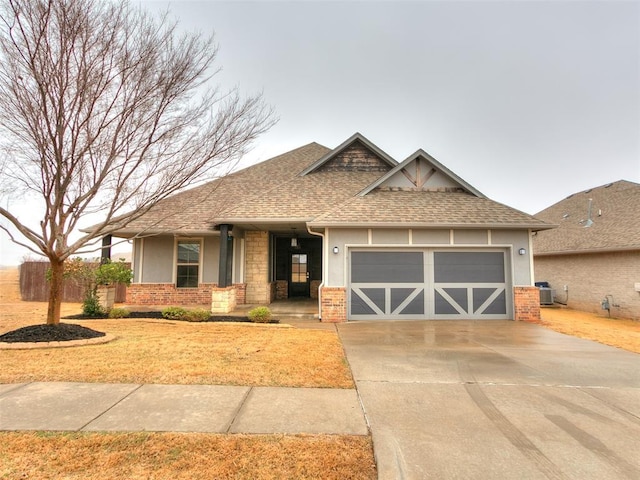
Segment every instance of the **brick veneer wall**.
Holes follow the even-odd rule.
[[[514,320],[521,321],[535,322],[540,320],[540,295],[538,287],[528,286],[516,286],[514,289]]]
[[[274,297],[278,300],[283,300],[288,298],[288,281],[286,280],[278,280],[275,282],[276,286],[276,297]]]
[[[187,305],[210,304],[212,297],[212,291],[216,284],[201,284],[196,288],[178,288],[173,284],[132,284],[127,288],[126,303],[134,305]]]
[[[322,322],[330,322],[335,323],[342,322],[346,322],[347,317],[346,287],[323,287],[321,291],[321,310],[320,314]]]
[[[313,299],[318,299],[318,293],[321,282],[320,280],[312,280],[310,283],[310,298]]]
[[[566,303],[568,307],[589,312],[607,314],[601,308],[601,300],[607,295],[612,295],[614,304],[619,306],[610,308],[612,317],[640,319],[640,293],[635,290],[635,283],[640,283],[640,251],[635,251],[582,254],[578,255],[534,256],[535,281],[547,281],[555,292],[556,301]],[[568,291],[564,292],[564,285],[568,286]]]
[[[236,291],[236,302],[239,306],[246,303],[246,284],[234,284],[233,286],[235,287]]]

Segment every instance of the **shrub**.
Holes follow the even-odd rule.
[[[172,307],[168,307],[162,310],[162,317],[166,319],[179,320],[183,319],[187,312],[185,308],[174,306]]]
[[[109,318],[114,319],[124,318],[129,317],[130,313],[126,308],[114,307],[109,312]]]
[[[211,315],[211,311],[204,309],[198,309],[188,310],[182,307],[176,306],[168,307],[162,310],[162,316],[166,319],[187,321],[194,322],[203,322],[208,320]]]
[[[262,307],[257,307],[249,311],[247,315],[250,321],[257,323],[269,323],[271,319],[271,312],[268,307],[260,306]]]
[[[186,312],[186,313],[182,319],[192,322],[203,322],[208,320],[211,315],[211,311],[204,309],[194,309]]]
[[[99,317],[106,315],[101,305],[95,289],[89,289],[85,295],[83,302],[83,306],[82,311],[85,316]]]
[[[109,260],[98,267],[95,272],[95,283],[105,285],[122,283],[128,286],[131,282],[132,276],[132,271],[128,265],[124,261],[112,262]]]

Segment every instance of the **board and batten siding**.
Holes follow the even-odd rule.
[[[147,237],[134,240],[135,259],[134,264],[134,283],[175,283],[175,261],[176,237],[164,235]],[[201,270],[200,278],[203,283],[217,283],[219,266],[219,237],[215,236],[194,238],[201,242]]]
[[[511,247],[511,257],[509,261],[512,267],[512,285],[532,285],[532,275],[530,257],[530,235],[528,230],[448,229],[381,229],[328,228],[325,233],[325,240],[327,244],[327,259],[325,285],[331,287],[346,286],[348,271],[347,253],[348,247],[367,246],[393,247],[412,246],[438,247],[442,246],[471,247],[496,246],[505,247]],[[526,255],[521,256],[517,253],[520,248],[526,248]],[[338,254],[333,253],[333,247],[338,246]]]

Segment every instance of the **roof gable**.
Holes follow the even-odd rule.
[[[359,193],[360,196],[366,195],[375,189],[421,191],[458,192],[465,192],[481,198],[486,198],[483,194],[447,168],[426,152],[420,149],[406,159]]]
[[[304,176],[314,172],[325,171],[350,171],[387,172],[398,164],[395,160],[359,133],[356,133],[340,145],[328,153],[301,172],[299,176]]]

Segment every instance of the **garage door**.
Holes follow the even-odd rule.
[[[349,320],[368,319],[506,319],[510,310],[510,298],[508,286],[504,251],[463,251],[423,249],[412,251],[366,250],[350,252],[349,315]]]

